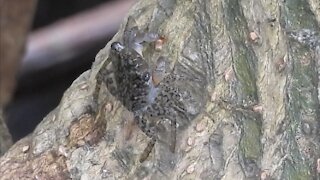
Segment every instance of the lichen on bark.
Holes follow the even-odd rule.
[[[47,116],[31,135],[18,143],[0,159],[0,174],[5,173],[8,178],[15,178],[24,173],[31,177],[50,177],[55,173],[62,178],[85,179],[91,177],[98,179],[257,179],[317,179],[320,167],[319,154],[319,125],[318,121],[319,93],[319,64],[317,60],[319,53],[315,50],[296,41],[288,36],[288,30],[308,28],[318,30],[320,4],[313,0],[272,1],[253,0],[189,1],[175,0],[155,1],[141,0],[133,8],[128,15],[137,21],[138,26],[148,26],[150,31],[157,32],[166,38],[163,52],[170,60],[172,69],[181,66],[177,72],[194,79],[184,87],[193,91],[198,90],[206,102],[201,102],[204,106],[187,128],[177,134],[176,152],[167,156],[159,142],[146,161],[141,163],[137,160],[149,140],[139,129],[128,129],[127,125],[132,115],[108,92],[107,88],[102,85],[98,92],[96,88],[97,75],[104,63],[109,63],[108,59],[110,43],[121,38],[126,24],[126,20],[111,42],[99,52],[91,69],[80,76],[65,93],[59,106]],[[40,163],[43,159],[49,159],[47,163]],[[20,168],[27,164],[29,168]],[[172,164],[171,157],[175,160]]]

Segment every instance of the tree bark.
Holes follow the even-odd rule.
[[[318,51],[289,37],[288,30],[312,29],[317,31],[320,18],[320,3],[316,0],[304,1],[300,0],[280,1],[245,0],[241,1],[233,0],[204,1],[162,0],[157,1],[141,0],[131,9],[129,16],[135,19],[139,27],[147,26],[150,31],[157,32],[166,38],[161,53],[169,58],[173,68],[182,66],[184,71],[176,71],[188,77],[195,77],[184,85],[189,89],[203,85],[194,95],[202,94],[202,98],[197,96],[195,104],[204,105],[199,113],[184,130],[178,131],[175,153],[167,156],[174,157],[174,161],[168,161],[161,143],[157,143],[147,160],[141,163],[137,160],[148,142],[148,137],[138,129],[134,131],[130,138],[126,138],[129,131],[126,124],[132,116],[116,98],[111,95],[104,85],[98,92],[96,87],[97,77],[103,64],[109,63],[108,57],[111,42],[120,40],[127,22],[125,21],[116,36],[98,54],[91,70],[82,74],[65,93],[59,106],[44,118],[32,134],[15,144],[0,160],[0,173],[4,179],[118,179],[319,179],[320,166],[319,135],[319,74]],[[99,97],[97,103],[93,97],[96,93]]]
[[[1,131],[0,136],[0,156],[2,156],[10,147],[13,143],[12,144],[12,139],[5,122],[4,113],[3,115],[3,111],[0,107],[0,133]]]

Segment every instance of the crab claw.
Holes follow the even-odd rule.
[[[153,71],[152,76],[153,84],[156,86],[163,80],[166,74],[166,66],[167,66],[166,62],[166,58],[162,56],[160,56],[157,61],[157,63]]]

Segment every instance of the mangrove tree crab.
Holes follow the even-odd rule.
[[[175,152],[177,127],[185,127],[196,114],[198,114],[199,105],[193,105],[194,100],[190,92],[184,90],[186,83],[179,80],[183,77],[176,74],[173,70],[167,74],[167,67],[168,61],[166,57],[161,55],[157,58],[155,65],[151,65],[150,61],[145,60],[144,52],[144,47],[154,43],[161,38],[161,43],[164,39],[157,34],[142,31],[136,26],[125,31],[121,42],[114,42],[111,44],[109,57],[112,62],[106,67],[102,67],[100,73],[100,81],[105,83],[109,92],[119,100],[127,109],[133,113],[135,122],[142,131],[151,139],[146,148],[140,157],[140,163],[148,157],[156,142],[160,142],[172,152]]]

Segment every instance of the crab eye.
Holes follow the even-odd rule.
[[[145,72],[142,76],[142,80],[147,81],[149,81],[150,77],[150,73],[149,72]]]
[[[124,49],[124,46],[119,42],[113,42],[111,45],[111,49],[116,52],[119,52]]]

